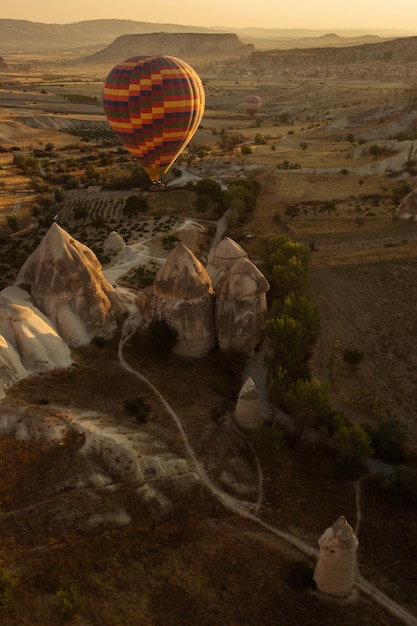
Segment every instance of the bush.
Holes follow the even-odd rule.
[[[261,451],[266,451],[278,456],[286,447],[286,433],[274,423],[270,424],[266,423],[261,426],[255,433],[255,444],[259,447]]]
[[[55,595],[55,602],[54,607],[57,614],[66,621],[70,620],[80,611],[82,604],[82,600],[77,588],[71,587],[69,591],[58,590]]]
[[[178,331],[172,327],[164,320],[152,320],[148,326],[148,333],[153,341],[156,348],[164,352],[171,352],[178,343]]]
[[[395,470],[395,472],[381,481],[381,485],[384,490],[389,493],[395,503],[401,505],[407,504],[405,505],[417,506],[417,473],[416,469],[402,466]]]
[[[402,462],[406,455],[406,448],[409,438],[409,432],[407,422],[396,416],[385,415],[378,419],[376,427],[368,427],[368,431],[371,437],[373,448],[377,454],[388,461],[396,463]]]
[[[136,397],[124,401],[124,409],[134,414],[136,418],[139,423],[143,423],[147,422],[147,419],[151,410],[151,407],[148,403],[145,398],[141,397]]]
[[[18,576],[12,573],[5,568],[0,568],[0,617],[6,615],[9,611],[12,604],[13,590],[16,585],[18,581]]]
[[[356,349],[345,349],[343,354],[343,358],[344,362],[348,364],[352,369],[356,370],[364,358],[364,353]]]

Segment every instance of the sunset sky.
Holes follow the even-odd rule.
[[[19,2],[4,3],[0,12],[0,18],[24,19],[37,22],[54,23],[66,23],[96,19],[129,19],[138,21],[212,27],[219,26],[240,28],[252,26],[268,28],[297,28],[324,29],[330,31],[346,29],[397,29],[417,34],[417,0],[300,0],[293,2],[286,0],[124,0],[117,2],[106,0],[71,0],[71,2],[53,2],[49,0],[19,0]]]

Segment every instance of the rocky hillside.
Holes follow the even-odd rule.
[[[246,45],[234,34],[171,33],[163,32],[148,34],[136,35],[124,35],[117,38],[110,46],[95,54],[84,57],[80,61],[91,64],[114,63],[133,56],[144,54],[165,54],[179,57],[189,62],[200,59],[235,58],[253,52],[253,45]]]
[[[125,20],[108,19],[85,21],[67,24],[51,24],[37,23],[25,20],[0,19],[0,54],[8,54],[19,51],[32,52],[67,50],[84,50],[93,47],[97,49],[111,43],[117,37],[124,34],[143,34],[163,31],[167,33],[184,32],[211,32],[206,28],[168,24],[158,24]]]
[[[250,61],[253,68],[266,68],[275,69],[292,66],[352,64],[360,64],[376,62],[417,65],[417,37],[406,37],[378,43],[369,43],[347,47],[337,47],[333,45],[325,47],[313,47],[305,49],[296,49],[286,50],[278,49],[252,53]]]

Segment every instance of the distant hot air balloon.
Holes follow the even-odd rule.
[[[262,104],[261,98],[255,95],[249,95],[244,98],[244,103],[245,109],[248,114],[252,116],[261,108]]]
[[[124,145],[145,169],[152,181],[157,181],[170,167],[192,138],[198,127],[204,113],[205,97],[202,82],[194,69],[185,62],[172,56],[137,56],[128,59],[115,66],[107,76],[102,94],[104,110],[110,125]]]

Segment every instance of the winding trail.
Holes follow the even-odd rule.
[[[180,419],[177,414],[154,385],[144,376],[130,366],[123,357],[123,347],[140,325],[142,319],[133,311],[124,324],[118,348],[118,355],[122,367],[147,385],[159,400],[173,420],[177,427],[183,440],[186,452],[195,470],[201,481],[214,497],[218,499],[227,510],[259,526],[293,546],[306,556],[314,560],[318,557],[318,550],[290,533],[285,532],[262,520],[257,514],[260,506],[262,495],[262,474],[258,460],[259,491],[256,503],[242,501],[227,494],[215,485],[210,479],[194,453]],[[417,618],[411,614],[371,584],[357,570],[354,587],[359,591],[381,606],[407,626],[417,626]],[[357,514],[356,525],[356,533],[359,529],[361,518],[360,495],[360,488],[363,477],[355,484]],[[255,513],[250,511],[254,509]]]

